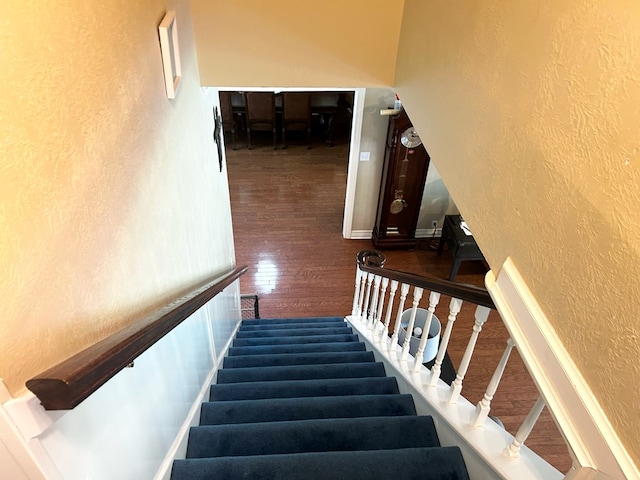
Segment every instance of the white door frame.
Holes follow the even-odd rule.
[[[352,238],[352,231],[353,217],[355,206],[355,198],[361,138],[364,109],[365,88],[319,88],[315,87],[303,88],[279,87],[239,87],[211,87],[218,91],[222,90],[245,91],[272,91],[276,92],[287,91],[354,91],[353,115],[350,142],[345,201],[342,235],[346,239]]]
[[[353,228],[353,218],[355,206],[355,199],[359,159],[364,109],[365,88],[355,88],[354,93],[353,114],[350,143],[345,202],[343,224],[342,234],[344,239],[351,239]]]

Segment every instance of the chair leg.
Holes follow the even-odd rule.
[[[252,149],[251,134],[251,130],[248,126],[247,129],[247,146],[250,151]]]
[[[334,146],[333,145],[332,138],[333,129],[333,125],[334,121],[333,114],[331,114],[327,123],[326,136],[326,145],[330,147]]]
[[[272,131],[273,135],[273,149],[276,150],[277,148],[277,130],[275,126],[274,126]]]
[[[311,130],[310,125],[307,129],[307,148],[310,149],[311,149]]]
[[[285,149],[287,148],[286,135],[286,131],[284,127],[282,129],[282,141],[283,145],[282,148]]]
[[[236,142],[237,138],[236,131],[235,127],[231,129],[232,139],[232,150],[236,150]]]

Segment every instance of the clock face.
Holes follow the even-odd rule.
[[[410,127],[404,131],[401,136],[401,142],[405,147],[410,148],[414,148],[422,144],[421,140],[416,131],[414,127]]]

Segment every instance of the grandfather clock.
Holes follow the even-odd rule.
[[[373,243],[376,248],[416,248],[415,232],[430,158],[427,152],[404,109],[397,114],[390,117],[388,129],[375,226],[373,232]]]

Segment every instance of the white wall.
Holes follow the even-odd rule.
[[[36,457],[47,479],[82,480],[130,480],[162,478],[171,464],[172,454],[183,457],[186,444],[179,442],[192,420],[197,421],[200,401],[208,398],[208,387],[241,318],[239,295],[239,282],[236,281],[135,360],[133,368],[125,368],[74,409],[66,412],[45,412],[36,401],[29,401],[29,394],[4,404],[1,409],[22,432],[28,450]],[[43,432],[34,431],[32,418],[40,418]],[[9,480],[8,473],[2,466],[0,478]]]
[[[640,145],[640,79],[638,39],[640,35],[640,3],[618,0],[602,2],[593,0],[483,1],[456,3],[443,0],[405,0],[395,85],[413,120],[493,271],[500,271],[507,257],[511,258],[634,459],[640,466],[640,393],[638,301],[640,297]]]
[[[179,35],[183,78],[175,100],[166,98],[157,26],[167,10],[163,0],[111,1],[79,5],[76,0],[57,1],[55,9],[43,9],[39,2],[8,0],[2,4],[8,26],[2,37],[3,84],[9,94],[0,97],[0,142],[3,146],[0,186],[0,303],[4,305],[0,333],[0,376],[14,396],[23,392],[26,380],[128,324],[151,309],[181,295],[185,290],[235,265],[234,250],[226,169],[220,173],[212,132],[212,104],[200,88],[188,0],[173,1]]]
[[[0,479],[10,478],[34,454],[50,479],[142,479],[153,478],[194,402],[207,382],[214,365],[212,352],[221,350],[239,318],[236,287],[231,288],[139,357],[133,369],[126,369],[70,413],[45,413],[24,385],[26,380],[183,294],[186,290],[236,266],[226,168],[220,171],[213,137],[213,99],[200,86],[188,0],[174,0],[169,7],[176,11],[183,79],[174,100],[166,97],[157,27],[168,8],[162,0],[87,2],[63,0],[50,10],[35,1],[5,0],[0,8],[7,25],[1,38],[3,85],[9,94],[0,97],[0,143],[4,146],[0,182],[0,297],[2,308],[0,327],[0,412],[1,458],[14,462],[0,465]],[[37,478],[32,465],[27,465],[28,478]],[[208,321],[214,322],[210,341]]]

